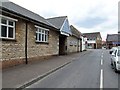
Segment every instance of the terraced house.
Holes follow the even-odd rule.
[[[18,65],[19,64],[26,63],[37,60],[42,60],[45,58],[47,58],[54,55],[63,55],[68,53],[69,52],[76,52],[80,51],[80,37],[79,39],[80,34],[78,30],[75,34],[73,29],[71,33],[71,30],[67,16],[56,17],[52,18],[46,19],[37,14],[26,9],[12,2],[3,2],[1,6],[0,4],[0,12],[1,10],[2,14],[0,14],[0,36],[2,48],[1,53],[2,56],[1,57],[2,68],[6,68],[12,66]],[[71,47],[71,41],[73,45],[73,40],[74,42],[74,48]]]

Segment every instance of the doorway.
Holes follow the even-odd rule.
[[[96,49],[96,44],[94,44],[94,49]]]
[[[67,37],[63,35],[60,35],[59,38],[59,55],[65,55],[67,52],[67,48],[66,41],[67,43],[66,39],[67,41]]]

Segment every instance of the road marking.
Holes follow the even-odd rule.
[[[101,59],[101,65],[103,65],[103,59]]]
[[[103,54],[101,57],[103,58]]]
[[[103,54],[102,52],[101,58],[103,58]]]
[[[103,90],[103,69],[101,69],[100,78],[100,90]]]

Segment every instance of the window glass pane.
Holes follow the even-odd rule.
[[[13,38],[13,28],[9,27],[8,32],[8,36],[9,38]]]
[[[41,29],[39,29],[39,32],[41,32]]]
[[[9,25],[13,26],[13,21],[9,21]]]
[[[1,26],[1,37],[7,37],[7,27],[5,26]]]
[[[7,24],[7,20],[3,19],[1,19],[1,23],[3,24]]]
[[[46,43],[48,40],[48,35],[46,35]]]
[[[45,35],[45,41],[47,41],[47,35]]]
[[[45,34],[48,34],[48,31],[45,31]]]
[[[42,41],[44,41],[44,34],[42,34]]]
[[[39,34],[39,41],[41,41],[41,34]]]
[[[42,34],[43,33],[46,31],[42,30]]]

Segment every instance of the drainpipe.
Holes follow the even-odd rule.
[[[27,35],[28,23],[26,21],[26,25],[25,36],[25,64],[28,64],[27,53]]]

